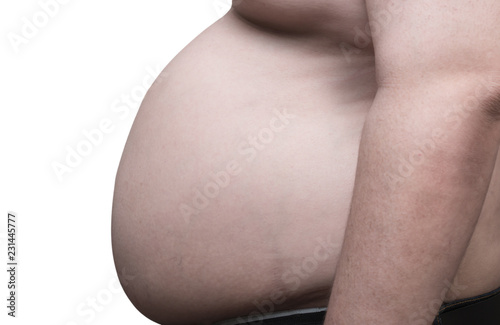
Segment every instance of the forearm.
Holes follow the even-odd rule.
[[[410,317],[429,308],[429,302],[442,299],[442,292],[446,282],[452,280],[472,234],[487,191],[498,147],[498,123],[482,113],[490,95],[482,96],[465,108],[461,105],[475,93],[468,84],[446,84],[438,81],[435,85],[421,83],[417,86],[379,90],[366,122],[361,144],[353,200],[343,248],[334,283],[325,325],[412,324]]]

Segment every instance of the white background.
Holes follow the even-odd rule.
[[[36,0],[14,1],[0,0],[0,203],[0,236],[2,272],[0,278],[1,324],[51,324],[59,325],[108,324],[153,324],[133,307],[118,284],[111,251],[111,210],[115,175],[124,145],[144,91],[142,83],[149,71],[164,67],[182,48],[229,9],[230,0]],[[7,317],[7,214],[10,210],[18,214],[18,318]],[[66,160],[69,150],[78,150],[78,145],[86,140],[83,132],[98,128],[103,119],[111,120],[112,130],[90,147],[82,147],[88,154],[79,161],[73,161],[73,167],[58,176],[52,168],[55,163],[68,166]],[[125,96],[130,96],[129,115],[112,111],[113,104],[122,103]],[[59,7],[50,6],[51,15],[45,14],[40,3],[56,3]],[[27,26],[36,22],[34,29]]]

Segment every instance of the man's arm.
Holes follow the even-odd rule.
[[[475,227],[489,184],[500,140],[500,24],[500,2],[496,0],[425,0],[419,1],[397,0],[392,1],[366,0],[371,22],[389,5],[402,7],[397,14],[385,19],[383,25],[379,20],[373,35],[379,89],[366,121],[361,143],[352,205],[343,248],[335,279],[325,325],[431,324],[427,320],[414,316],[428,311],[430,301],[440,300],[446,280],[452,281]]]

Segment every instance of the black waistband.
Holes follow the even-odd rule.
[[[470,298],[462,299],[443,304],[440,309],[438,315],[434,320],[433,325],[500,325],[500,288],[490,292]],[[326,308],[321,309],[297,311],[297,313],[289,314],[278,313],[265,315],[261,317],[256,317],[251,320],[242,318],[239,318],[239,322],[234,320],[216,323],[222,325],[323,325],[326,313]]]
[[[497,289],[485,294],[470,298],[463,299],[448,303],[443,304],[433,325],[467,325],[471,324],[486,325],[500,325],[500,288]]]

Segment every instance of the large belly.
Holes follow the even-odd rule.
[[[137,277],[123,284],[128,296],[140,311],[155,321],[171,324],[189,324],[269,311],[309,306],[326,306],[340,250],[352,192],[359,140],[366,110],[373,94],[365,90],[362,100],[355,100],[340,86],[353,78],[339,77],[330,56],[295,44],[296,40],[262,35],[229,17],[215,25],[187,47],[163,72],[146,97],[135,121],[124,152],[117,177],[113,211],[113,247],[117,268]]]

